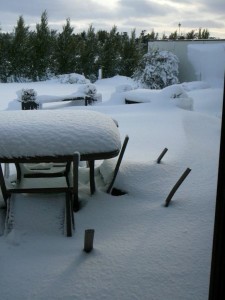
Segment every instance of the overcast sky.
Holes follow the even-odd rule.
[[[198,28],[207,28],[213,37],[225,38],[225,0],[0,0],[0,26],[2,30],[12,32],[18,20],[19,16],[23,16],[25,23],[31,29],[35,29],[35,25],[40,22],[41,15],[45,9],[48,15],[48,21],[50,28],[60,31],[69,17],[75,33],[85,30],[92,24],[96,31],[100,29],[109,31],[115,24],[119,32],[127,31],[129,33],[135,28],[138,35],[143,29],[150,33],[153,29],[161,37],[163,33],[168,35],[176,30],[179,32],[179,23],[181,24],[180,29],[180,33],[186,33],[193,29],[198,31]]]

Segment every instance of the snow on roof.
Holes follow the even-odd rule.
[[[8,158],[26,156],[70,155],[76,151],[78,151],[82,154],[114,151],[120,149],[120,137],[118,129],[112,118],[99,112],[83,110],[62,111],[50,110],[26,110],[22,111],[0,111],[0,157],[6,157]]]

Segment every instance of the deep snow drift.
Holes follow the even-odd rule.
[[[21,104],[18,100],[18,92],[25,88],[34,88],[45,110],[50,109],[65,115],[65,110],[80,110],[97,111],[108,115],[118,122],[121,139],[128,133],[130,140],[115,185],[127,194],[117,197],[106,194],[104,190],[110,179],[112,168],[115,163],[114,159],[96,163],[96,174],[97,192],[90,196],[86,167],[81,167],[79,175],[79,194],[82,206],[81,210],[75,214],[76,229],[72,238],[66,238],[63,234],[64,203],[62,195],[20,195],[12,198],[8,221],[4,224],[5,209],[0,209],[0,265],[0,299],[34,299],[123,300],[138,299],[145,300],[206,300],[208,295],[215,205],[223,91],[221,85],[224,69],[224,45],[214,49],[205,47],[189,49],[190,59],[204,81],[178,84],[159,91],[135,89],[135,84],[131,79],[119,76],[100,80],[95,83],[98,93],[102,95],[102,102],[89,107],[77,106],[72,102],[46,103],[43,99],[57,99],[79,93],[85,83],[72,76],[46,82],[19,84],[0,84],[0,110],[21,110]],[[190,168],[191,172],[173,197],[169,208],[164,207],[165,198],[186,168]],[[82,251],[83,247],[84,231],[88,228],[95,228],[94,250],[89,255]],[[165,147],[169,149],[161,163],[156,163],[157,158]],[[132,105],[124,105],[125,98],[144,103]],[[201,63],[207,56],[207,64]],[[74,84],[67,84],[68,78]],[[11,165],[11,174],[15,170]]]
[[[187,83],[170,87],[169,92],[143,91],[133,90],[133,82],[128,78],[117,76],[110,79],[103,79],[96,82],[97,91],[102,94],[102,103],[87,107],[76,106],[72,103],[56,103],[44,104],[42,109],[56,109],[63,114],[65,110],[84,110],[96,111],[107,114],[117,120],[122,141],[127,133],[130,138],[115,186],[128,193],[117,197],[106,194],[103,189],[109,178],[113,160],[98,162],[96,171],[97,191],[94,196],[90,196],[86,167],[81,167],[79,191],[82,208],[75,216],[76,229],[72,238],[66,238],[63,234],[63,216],[64,204],[63,197],[58,195],[18,195],[11,200],[11,210],[5,231],[0,238],[0,249],[1,272],[0,291],[1,299],[92,299],[127,299],[206,300],[208,294],[216,189],[222,102],[222,88],[211,87],[204,82]],[[0,110],[20,110],[20,104],[17,100],[17,91],[27,87],[36,89],[38,95],[68,95],[78,90],[79,84],[64,84],[52,82],[43,83],[9,84],[0,84]],[[167,208],[163,206],[168,193],[187,167],[191,168],[191,172],[172,199],[171,205]],[[84,232],[87,228],[95,228],[94,250],[89,254],[82,252]],[[125,106],[123,100],[132,94],[135,98],[146,103]],[[166,146],[169,150],[160,164],[156,164],[156,159]],[[1,209],[1,219],[4,209]]]

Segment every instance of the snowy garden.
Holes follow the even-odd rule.
[[[100,79],[95,82],[93,87],[89,81],[78,81],[76,73],[41,82],[11,83],[0,83],[0,106],[1,114],[7,111],[21,111],[21,91],[31,90],[46,117],[53,110],[62,115],[68,112],[83,110],[107,115],[117,122],[121,140],[128,134],[129,142],[114,186],[125,193],[116,197],[106,193],[104,189],[110,181],[115,159],[98,161],[96,165],[96,191],[94,195],[90,195],[86,166],[79,166],[79,197],[82,208],[74,214],[76,227],[71,239],[64,236],[63,220],[64,216],[64,196],[51,194],[33,195],[24,194],[13,196],[9,215],[5,218],[4,202],[0,193],[0,252],[1,270],[0,293],[1,299],[27,299],[38,300],[42,299],[129,300],[134,299],[149,300],[206,300],[208,295],[210,272],[220,137],[220,131],[223,93],[224,57],[224,45],[213,48],[199,47],[190,49],[190,61],[202,75],[202,81],[174,83],[170,86],[152,90],[142,87],[132,78],[117,75],[111,78]],[[86,106],[75,101],[60,101],[68,97],[81,95],[85,96],[88,91],[91,86],[92,92],[98,95],[98,101]],[[165,208],[165,200],[176,182],[188,167],[191,171],[173,197],[169,206]],[[88,254],[83,251],[85,229],[95,229],[94,249]],[[157,159],[165,147],[169,150],[158,164]],[[128,105],[124,104],[126,99],[139,103]],[[12,165],[10,170],[12,177],[15,171]],[[20,137],[19,131],[15,134]]]

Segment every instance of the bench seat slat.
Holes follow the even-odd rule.
[[[47,179],[45,178],[23,178],[18,182],[14,182],[12,183],[8,181],[5,181],[6,183],[7,190],[11,192],[12,193],[34,193],[41,192],[39,193],[53,192],[51,193],[58,192],[67,192],[69,188],[65,177],[52,177]],[[71,190],[72,192],[72,188],[71,186]]]

